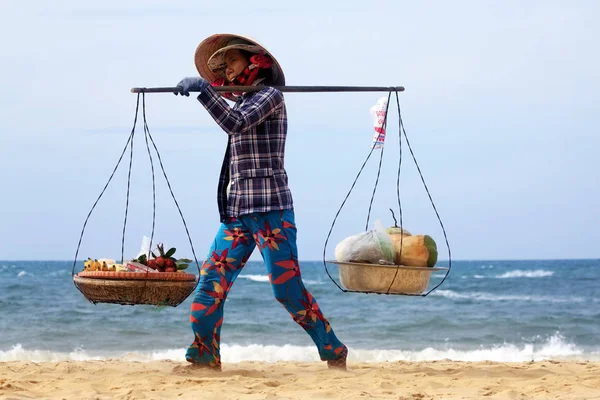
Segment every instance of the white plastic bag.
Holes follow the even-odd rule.
[[[341,241],[335,248],[335,257],[338,262],[361,262],[366,263],[379,264],[382,259],[389,263],[394,263],[394,247],[392,239],[380,222],[376,220],[376,228],[372,230],[348,237]]]
[[[150,243],[151,239],[147,236],[143,236],[140,253],[136,256],[136,259],[139,259],[140,256],[145,255],[147,256],[145,257],[153,258],[150,254]]]

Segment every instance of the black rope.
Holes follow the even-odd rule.
[[[127,180],[126,203],[125,208],[124,219],[122,232],[121,253],[121,265],[124,261],[124,247],[126,226],[128,214],[128,210],[130,195],[130,190],[131,174],[133,157],[134,141],[134,135],[132,134],[130,142],[130,153],[128,173]]]
[[[396,187],[397,185],[397,198],[399,211],[400,227],[401,231],[400,246],[400,250],[399,255],[397,259],[398,264],[400,264],[402,259],[402,252],[404,233],[403,229],[402,216],[402,210],[400,192],[400,179],[402,159],[402,144],[401,121],[399,105],[399,100],[396,91],[396,97],[398,109],[399,121],[398,137],[399,149],[399,155]],[[387,290],[386,294],[390,294],[389,293],[397,277],[399,270],[397,267],[394,276]],[[392,210],[392,216],[394,217],[395,225],[397,225],[394,215]]]
[[[415,156],[407,136],[402,119],[400,109],[398,94],[396,91],[396,98],[398,106],[399,123],[401,128],[409,150],[414,161],[420,177],[434,211],[440,224],[448,251],[448,269],[443,279],[439,283],[426,293],[421,296],[426,296],[438,287],[444,282],[448,275],[451,269],[451,252],[450,247],[445,229],[443,223],[435,205],[429,190],[426,184],[422,173]]]
[[[343,207],[348,199],[360,176],[363,170],[377,145],[377,141],[375,140],[371,148],[369,153],[366,158],[358,172],[358,173],[354,180],[350,189],[346,195],[336,214],[334,218],[331,226],[326,238],[324,247],[323,252],[323,262],[326,272],[328,276],[341,291],[346,292],[350,292],[350,291],[341,287],[333,278],[329,272],[325,259],[326,257],[326,251],[327,245],[334,227],[336,221]],[[388,104],[386,107],[386,111],[385,115],[384,120],[387,121],[387,111],[389,107],[389,100],[391,93],[388,96]],[[368,226],[368,219],[367,224]]]
[[[366,159],[360,169],[349,191],[343,201],[335,216],[325,241],[323,252],[323,262],[327,275],[342,292],[361,293],[372,293],[392,295],[420,296],[425,297],[442,284],[450,272],[451,266],[451,258],[450,247],[448,243],[446,232],[438,212],[417,162],[409,142],[402,120],[398,95],[398,91],[394,89],[397,104],[397,108],[399,119],[399,157],[396,187],[397,185],[397,197],[400,214],[400,228],[403,233],[402,218],[402,211],[400,193],[400,179],[402,156],[402,134],[403,134],[424,186],[442,229],[448,250],[449,260],[449,268],[441,282],[426,293],[422,294],[394,293],[389,292],[397,276],[400,266],[397,266],[394,277],[386,293],[353,290],[343,289],[331,275],[327,267],[326,256],[326,248],[337,219],[342,209],[350,195],[357,181],[372,153],[375,147],[375,142]],[[365,230],[368,230],[368,223],[372,205],[380,174],[383,154],[381,154],[375,185],[371,199],[367,219],[367,226]],[[387,115],[391,93],[390,91],[388,98],[388,106],[386,107],[385,120],[387,120]],[[403,238],[401,236],[401,247]]]
[[[178,202],[175,197],[169,180],[167,176],[163,165],[161,156],[149,130],[147,124],[145,114],[145,104],[144,102],[143,112],[144,124],[146,128],[146,133],[152,144],[158,158],[161,169],[169,190],[170,194],[173,199],[177,209],[181,217],[188,239],[192,252],[195,261],[200,274],[200,268],[193,245],[186,222]],[[196,286],[197,286],[199,279],[196,282]],[[143,95],[145,96],[145,92]]]
[[[153,206],[152,215],[152,223],[151,234],[147,257],[147,260],[149,260],[151,255],[152,243],[154,235],[155,229],[156,205],[156,194],[155,175],[154,164],[150,148],[148,139],[149,135],[149,130],[146,119],[145,106],[145,93],[142,98],[143,100],[143,112],[144,134],[146,147],[149,158],[151,168],[152,180],[152,190],[153,188],[152,199]]]
[[[83,225],[80,235],[76,251],[72,268],[72,277],[74,276],[74,272],[77,261],[77,257],[79,252],[85,229],[88,221],[94,209],[106,190],[118,168],[123,157],[130,143],[133,139],[134,134],[137,121],[139,106],[140,94],[138,94],[137,99],[134,120],[133,127],[128,139],[120,156],[109,178],[97,199],[88,213]],[[74,281],[76,287],[81,291]]]

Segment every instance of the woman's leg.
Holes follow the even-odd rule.
[[[221,365],[220,356],[220,332],[223,319],[223,309],[225,300],[230,288],[255,248],[255,242],[251,234],[237,218],[231,218],[219,228],[208,256],[203,264],[196,293],[191,306],[190,320],[194,336],[194,340],[191,346],[186,351],[186,360],[195,364],[220,369]]]
[[[345,364],[347,349],[338,339],[329,323],[322,312],[313,296],[308,292],[303,283],[298,262],[298,256],[296,244],[296,230],[293,210],[266,212],[241,217],[242,222],[253,233],[254,239],[260,250],[268,271],[273,292],[277,300],[285,307],[292,317],[310,336],[317,346],[321,360],[331,361],[343,358]]]

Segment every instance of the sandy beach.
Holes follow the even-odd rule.
[[[170,361],[130,362],[108,360],[104,361],[28,362],[0,362],[0,399],[27,399],[32,398],[55,399],[219,399],[396,399],[600,399],[600,362],[544,361],[525,363],[471,362],[438,361],[426,362],[350,363],[347,372],[327,370],[324,363],[302,363],[282,362],[278,363],[246,362],[225,365],[220,373],[188,368],[188,364]]]

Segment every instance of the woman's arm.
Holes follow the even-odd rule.
[[[252,96],[251,101],[247,102],[241,107],[237,109],[232,109],[229,105],[211,86],[207,86],[201,92],[197,98],[203,105],[216,122],[226,133],[230,135],[238,133],[242,133],[264,121],[269,116],[279,109],[283,103],[283,94],[278,90],[270,87],[266,87],[257,92]]]

